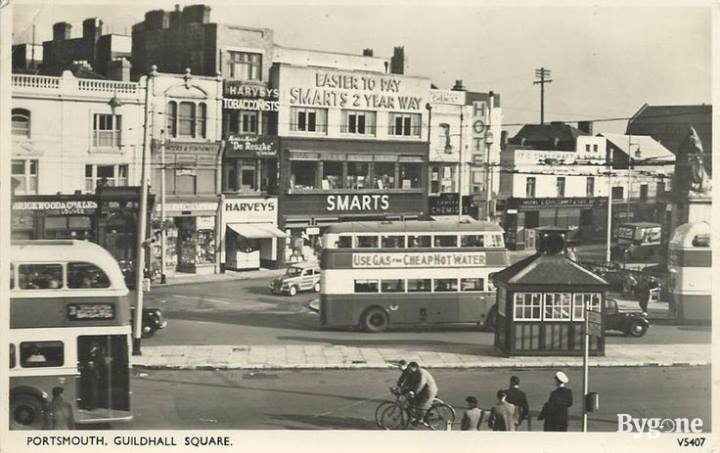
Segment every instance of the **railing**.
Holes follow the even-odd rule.
[[[58,89],[60,88],[60,82],[61,78],[57,77],[32,75],[16,74],[12,74],[12,86],[15,87],[41,88]]]
[[[89,79],[78,79],[78,89],[81,91],[100,91],[112,93],[118,92],[116,93],[136,94],[138,89],[138,83],[126,82]]]
[[[19,74],[12,74],[12,88],[19,88],[46,89],[59,90],[63,89],[72,92],[72,91],[116,94],[136,95],[140,90],[139,83],[108,80],[88,79],[80,79],[72,77],[61,77],[37,75]]]

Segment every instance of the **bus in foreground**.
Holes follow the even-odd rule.
[[[10,429],[45,429],[54,427],[53,417],[49,409],[55,391],[62,388],[62,398],[70,405],[75,425],[130,420],[130,365],[131,329],[128,290],[117,261],[101,246],[86,241],[66,240],[37,240],[12,243],[10,253],[10,364],[9,377]]]
[[[497,224],[475,221],[414,221],[386,222],[349,222],[330,226],[323,237],[323,250],[321,259],[320,312],[321,324],[326,327],[342,327],[357,326],[371,332],[383,331],[391,325],[405,324],[474,323],[491,329],[494,321],[495,291],[490,282],[490,275],[509,266],[509,257],[502,238],[503,231]]]

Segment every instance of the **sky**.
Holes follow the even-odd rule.
[[[612,6],[619,3],[589,6],[542,6],[538,3],[502,7],[492,3],[393,2],[382,4],[376,1],[324,4],[316,2],[306,4],[285,0],[285,3],[204,2],[212,7],[210,21],[274,29],[276,43],[286,46],[361,54],[364,48],[373,48],[376,56],[391,56],[394,46],[404,46],[408,74],[429,77],[436,86],[449,89],[459,78],[470,91],[493,91],[500,94],[506,128],[513,134],[524,123],[540,123],[540,95],[538,85],[533,85],[536,67],[550,68],[552,81],[545,89],[545,121],[593,120],[632,116],[644,104],[659,105],[711,103],[711,15],[709,7],[696,6]],[[72,23],[74,38],[81,35],[83,18],[98,17],[112,33],[129,33],[133,24],[141,21],[146,11],[157,9],[172,10],[176,3],[182,6],[199,2],[138,1],[125,4],[112,4],[106,0],[81,4],[55,1],[14,3],[13,43],[32,42],[32,25],[35,24],[35,43],[52,38],[52,23],[63,21]],[[624,132],[627,121],[595,122],[594,132]]]

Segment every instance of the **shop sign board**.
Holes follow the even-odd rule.
[[[166,141],[165,146],[165,152],[171,154],[187,154],[185,155],[209,154],[216,155],[219,149],[219,145],[218,142],[203,143],[175,141]],[[159,141],[154,140],[154,146],[157,152],[159,150]]]
[[[542,207],[583,206],[587,207],[600,206],[607,204],[607,198],[603,197],[575,197],[573,198],[537,198],[515,199],[518,207]]]
[[[278,202],[277,198],[232,198],[230,199],[225,199],[223,203],[223,211],[222,215],[223,223],[268,223],[277,224],[278,206]]]
[[[255,84],[242,81],[226,80],[224,84],[223,96],[223,108],[232,110],[271,111],[279,111],[279,90],[276,88],[270,88],[260,84]]]
[[[390,207],[390,196],[378,194],[366,195],[359,195],[349,194],[347,195],[328,195],[326,198],[326,211],[331,212],[339,211],[366,212],[387,211]]]
[[[465,92],[461,91],[445,90],[434,90],[434,89],[430,91],[430,102],[433,104],[465,105]]]
[[[195,213],[200,212],[216,212],[218,205],[216,202],[173,202],[164,204],[166,213],[189,212]],[[161,202],[155,205],[155,211],[160,212],[161,208]]]
[[[225,148],[225,157],[277,157],[278,143],[277,137],[273,137],[260,135],[236,135],[228,138]]]
[[[442,193],[436,196],[429,196],[429,214],[432,216],[458,214],[459,209],[458,202],[458,193]],[[463,214],[469,214],[469,208],[472,202],[472,196],[466,195],[463,198]]]
[[[81,214],[94,213],[98,207],[97,202],[90,200],[47,200],[43,201],[17,201],[13,203],[12,210],[21,211],[45,211],[46,214]]]

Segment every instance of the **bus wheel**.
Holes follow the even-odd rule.
[[[11,395],[10,420],[10,428],[18,430],[38,430],[46,428],[46,412],[44,406],[39,398],[28,394]]]
[[[390,322],[387,314],[382,308],[374,307],[365,312],[362,318],[361,324],[364,329],[369,332],[381,332],[385,330]]]

